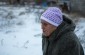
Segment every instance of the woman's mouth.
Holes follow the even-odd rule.
[[[42,31],[45,32],[45,30]]]

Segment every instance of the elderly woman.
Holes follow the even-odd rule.
[[[74,32],[75,28],[75,24],[72,22],[73,21],[64,16],[63,15],[60,9],[56,7],[50,7],[42,14],[40,20],[41,18],[42,32],[43,30],[42,41],[42,47],[43,55],[84,55],[84,52],[82,46],[79,41],[79,40]]]

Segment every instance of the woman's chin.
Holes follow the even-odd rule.
[[[48,37],[50,35],[46,34],[43,33],[44,36]]]

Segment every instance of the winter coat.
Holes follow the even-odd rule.
[[[84,52],[82,46],[79,41],[75,33],[74,32],[75,28],[75,24],[69,19],[67,17],[63,16],[63,20],[64,20],[60,26],[58,27],[57,28],[54,32],[53,30],[53,32],[48,39],[47,37],[43,35],[42,38],[42,47],[43,55],[84,55]]]

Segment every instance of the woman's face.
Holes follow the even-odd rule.
[[[43,33],[43,35],[48,36],[54,31],[57,27],[56,27],[49,23],[43,20],[41,20],[41,24]]]

